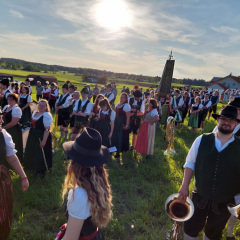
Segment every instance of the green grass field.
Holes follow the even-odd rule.
[[[169,218],[165,212],[164,205],[165,201],[169,195],[178,192],[183,176],[183,166],[187,154],[194,140],[201,132],[193,133],[187,126],[187,118],[182,128],[177,131],[174,143],[177,154],[173,156],[165,156],[163,152],[167,149],[167,144],[164,140],[165,128],[157,129],[155,143],[154,156],[147,159],[134,151],[123,154],[120,163],[113,158],[107,163],[107,168],[109,172],[109,178],[112,189],[113,197],[113,218],[110,223],[103,231],[107,240],[164,240],[166,235],[170,231],[173,221]],[[9,240],[52,240],[56,235],[60,226],[66,222],[64,204],[61,197],[63,182],[66,172],[67,167],[64,161],[64,154],[61,147],[60,150],[54,153],[53,163],[53,167],[43,180],[34,176],[27,170],[30,184],[29,190],[24,193],[21,190],[21,182],[18,176],[12,172],[12,176],[14,193],[14,199],[13,222]],[[211,117],[206,123],[205,132],[210,132],[215,127],[216,123]],[[59,76],[59,80],[63,81],[67,80],[78,81],[77,77]],[[234,232],[236,236],[240,237],[240,223],[238,223]],[[121,90],[123,84],[118,84],[117,89]],[[82,86],[86,83],[78,82],[78,86]]]

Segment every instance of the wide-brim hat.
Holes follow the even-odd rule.
[[[78,136],[75,140],[76,141],[71,141],[63,143],[63,148],[68,157],[72,159],[74,161],[83,166],[100,166],[107,162],[109,160],[109,156],[110,156],[108,148],[102,145],[102,138],[99,132],[96,130],[92,128],[83,128],[82,132]]]
[[[240,122],[240,121],[237,117],[238,115],[238,111],[236,107],[235,106],[227,105],[223,107],[222,108],[219,113],[220,114],[217,114],[213,113],[212,116],[215,120],[219,117],[222,116],[229,118],[234,119],[238,122]]]
[[[142,97],[142,95],[141,91],[137,90],[133,92],[134,97],[139,98],[137,97]]]
[[[229,105],[233,106],[237,108],[240,108],[240,98],[236,98],[236,96],[234,100],[230,101],[228,105]]]

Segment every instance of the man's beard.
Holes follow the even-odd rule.
[[[231,129],[225,129],[221,126],[219,126],[218,129],[222,134],[229,134],[233,133],[234,129],[235,128]]]

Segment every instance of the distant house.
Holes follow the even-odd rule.
[[[58,81],[56,80],[58,79],[52,76],[40,75],[36,75],[32,74],[25,77],[29,79],[30,79],[31,83],[31,85],[37,85],[37,81],[40,81],[42,85],[47,81],[49,82],[49,84],[53,83],[53,82],[57,83]]]
[[[227,76],[222,78],[217,78],[215,77],[211,80],[209,88],[214,90],[219,89],[220,93],[221,92],[228,89],[232,90],[239,89],[240,89],[240,77],[238,76],[234,76],[230,74],[230,75]]]
[[[9,78],[9,79],[12,83],[13,79],[13,76],[15,75],[3,73],[0,73],[0,80],[2,80],[4,78]]]
[[[97,79],[93,78],[87,78],[87,81],[91,83],[97,83]]]

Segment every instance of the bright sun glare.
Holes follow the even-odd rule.
[[[117,31],[122,27],[126,27],[130,25],[130,14],[126,4],[123,0],[102,0],[97,6],[96,10],[97,20],[99,25],[110,30]]]

